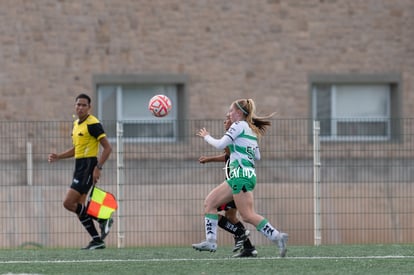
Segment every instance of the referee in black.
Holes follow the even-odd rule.
[[[91,98],[86,94],[82,93],[75,98],[75,109],[78,119],[73,122],[72,139],[73,146],[69,149],[61,153],[51,153],[48,158],[48,162],[53,162],[63,159],[75,157],[75,168],[71,185],[64,200],[63,205],[67,210],[77,214],[82,224],[92,238],[90,242],[84,249],[92,250],[105,248],[104,238],[106,237],[113,222],[112,218],[105,220],[98,220],[101,231],[101,236],[97,231],[93,222],[93,218],[86,213],[86,200],[88,192],[99,179],[105,162],[111,154],[112,150],[103,128],[99,120],[94,116],[89,113],[91,106]],[[99,152],[99,144],[104,148],[98,159]]]

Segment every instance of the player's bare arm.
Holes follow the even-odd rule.
[[[224,152],[223,154],[212,156],[202,156],[199,158],[199,162],[205,164],[203,163],[214,162],[223,162],[227,159],[225,159],[226,154]]]
[[[209,133],[206,129],[207,128],[202,128],[202,130],[201,128],[197,134],[197,136],[204,137],[210,134]]]

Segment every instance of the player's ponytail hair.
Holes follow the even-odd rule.
[[[255,102],[251,99],[240,99],[233,102],[234,106],[240,110],[243,114],[245,118],[246,121],[255,133],[259,136],[260,136],[264,135],[267,129],[271,124],[270,118],[275,115],[275,112],[269,115],[264,117],[260,117],[256,115],[256,109]]]

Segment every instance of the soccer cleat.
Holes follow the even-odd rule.
[[[93,240],[85,247],[81,249],[84,250],[88,250],[103,249],[105,248],[105,244],[102,240],[100,241]]]
[[[247,248],[242,249],[239,253],[232,256],[234,258],[241,257],[239,258],[246,257],[257,257],[258,252],[257,251],[254,247],[253,248],[245,249]]]
[[[239,250],[243,247],[244,243],[248,238],[250,234],[250,232],[249,230],[245,230],[244,234],[243,234],[240,236],[234,236],[235,242],[235,244],[232,251],[235,252]]]
[[[113,223],[113,218],[111,217],[108,219],[104,220],[101,222],[99,222],[99,226],[101,230],[101,240],[104,240],[108,234]]]
[[[286,247],[288,239],[288,234],[280,232],[275,241],[279,249],[280,254],[279,252],[280,257],[285,257],[287,252],[287,247]]]
[[[192,247],[196,250],[200,251],[204,251],[215,252],[217,249],[217,245],[215,241],[207,240],[197,244],[192,244]]]

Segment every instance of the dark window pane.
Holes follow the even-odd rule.
[[[322,85],[315,85],[316,95],[316,119],[320,121],[320,132],[321,136],[331,136],[331,85]]]
[[[174,138],[174,124],[171,122],[167,123],[125,123],[123,127],[124,131],[123,136],[127,138]]]
[[[338,122],[337,127],[338,132],[338,136],[388,136],[387,129],[388,129],[387,124],[384,120],[380,122]]]

